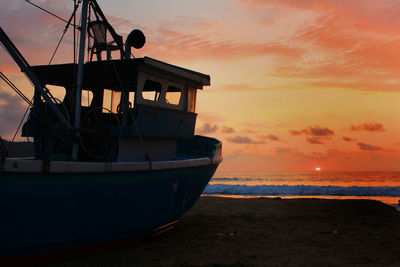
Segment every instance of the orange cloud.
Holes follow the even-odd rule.
[[[234,91],[244,91],[261,90],[265,90],[262,88],[256,88],[250,85],[246,84],[242,83],[244,84],[227,84],[219,86],[218,90],[219,89],[221,90]]]
[[[236,136],[232,137],[228,137],[227,140],[232,143],[241,144],[263,144],[264,142],[260,140],[259,141],[251,139],[251,138],[243,136]]]
[[[257,123],[247,122],[242,124],[245,126],[253,129],[263,129],[268,127],[268,125],[264,123]]]
[[[203,122],[215,122],[213,123],[221,122],[225,120],[226,119],[222,116],[221,115],[209,110],[203,110],[199,111],[197,119]]]
[[[308,143],[313,144],[324,144],[324,142],[323,142],[321,137],[311,136],[307,136],[306,139]]]
[[[363,143],[358,143],[359,148],[362,150],[373,151],[377,151],[382,150],[382,147],[375,146]]]
[[[363,123],[365,124],[357,125],[352,125],[350,128],[351,131],[362,131],[362,130],[371,132],[375,132],[377,131],[382,132],[386,131],[383,126],[382,124],[376,123]]]
[[[277,136],[273,134],[270,134],[266,136],[262,136],[265,138],[273,141],[280,141],[280,138]]]
[[[214,133],[218,130],[218,126],[214,124],[206,123],[204,124],[200,127],[196,129],[196,132],[199,134],[205,134]]]
[[[235,131],[232,127],[224,126],[223,126],[221,130],[222,130],[222,133],[235,133]]]
[[[331,136],[335,135],[334,131],[328,128],[327,127],[323,128],[317,125],[313,126],[310,126],[305,129],[299,130],[301,131],[292,130],[289,132],[293,135],[296,135],[305,134],[309,136],[315,136],[319,137],[326,136]]]
[[[308,127],[307,132],[309,135],[318,136],[330,136],[334,135],[334,131],[328,128],[323,128],[319,126],[311,126],[313,127]]]
[[[344,136],[343,135],[342,139],[347,142],[351,142],[356,141],[356,139]]]
[[[313,126],[311,126],[301,130],[300,131],[294,130],[289,131],[290,134],[295,136],[305,134],[306,136],[306,141],[311,144],[324,144],[323,140],[328,140],[332,138],[330,137],[335,135],[334,131],[328,128],[323,128],[317,125]]]
[[[290,134],[295,136],[300,135],[304,133],[308,133],[307,132],[306,130],[299,130],[301,131],[294,130],[290,130],[289,132]]]

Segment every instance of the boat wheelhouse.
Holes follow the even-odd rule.
[[[85,75],[82,83],[81,136],[79,161],[115,161],[119,162],[151,160],[155,161],[176,159],[179,140],[193,138],[197,114],[195,112],[197,90],[210,84],[210,76],[168,64],[148,57],[143,58],[87,62],[84,66]],[[53,124],[57,122],[46,103],[42,101],[41,96],[37,91],[34,98],[36,104],[32,110],[32,114],[23,129],[23,136],[33,137],[37,143],[35,150],[36,158],[54,160],[71,158],[72,142],[65,142],[65,132],[61,131],[55,132],[52,127],[46,128],[46,124]],[[57,105],[60,111],[68,112],[67,117],[73,119],[74,87],[73,77],[77,68],[76,64],[63,64],[61,65],[39,66],[32,67],[39,78],[51,91],[52,95],[59,95],[57,91],[66,92],[61,101]]]

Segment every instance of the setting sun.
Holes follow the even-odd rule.
[[[315,170],[316,171],[321,171],[321,168],[320,167],[316,167]]]

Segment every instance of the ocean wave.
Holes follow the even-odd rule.
[[[221,195],[242,195],[246,196],[257,195],[261,196],[274,195],[289,195],[304,196],[321,195],[344,196],[400,196],[400,187],[386,187],[352,186],[348,187],[336,186],[321,186],[299,185],[256,185],[252,186],[246,185],[237,185],[215,184],[208,184],[203,193],[203,194],[214,195],[218,194]]]
[[[221,181],[219,182],[226,181],[246,181],[261,180],[265,180],[262,178],[239,178],[234,177],[230,178],[214,178],[211,180],[216,181]]]

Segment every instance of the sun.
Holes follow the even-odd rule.
[[[316,171],[318,172],[322,170],[321,169],[320,167],[316,167],[315,170]]]

